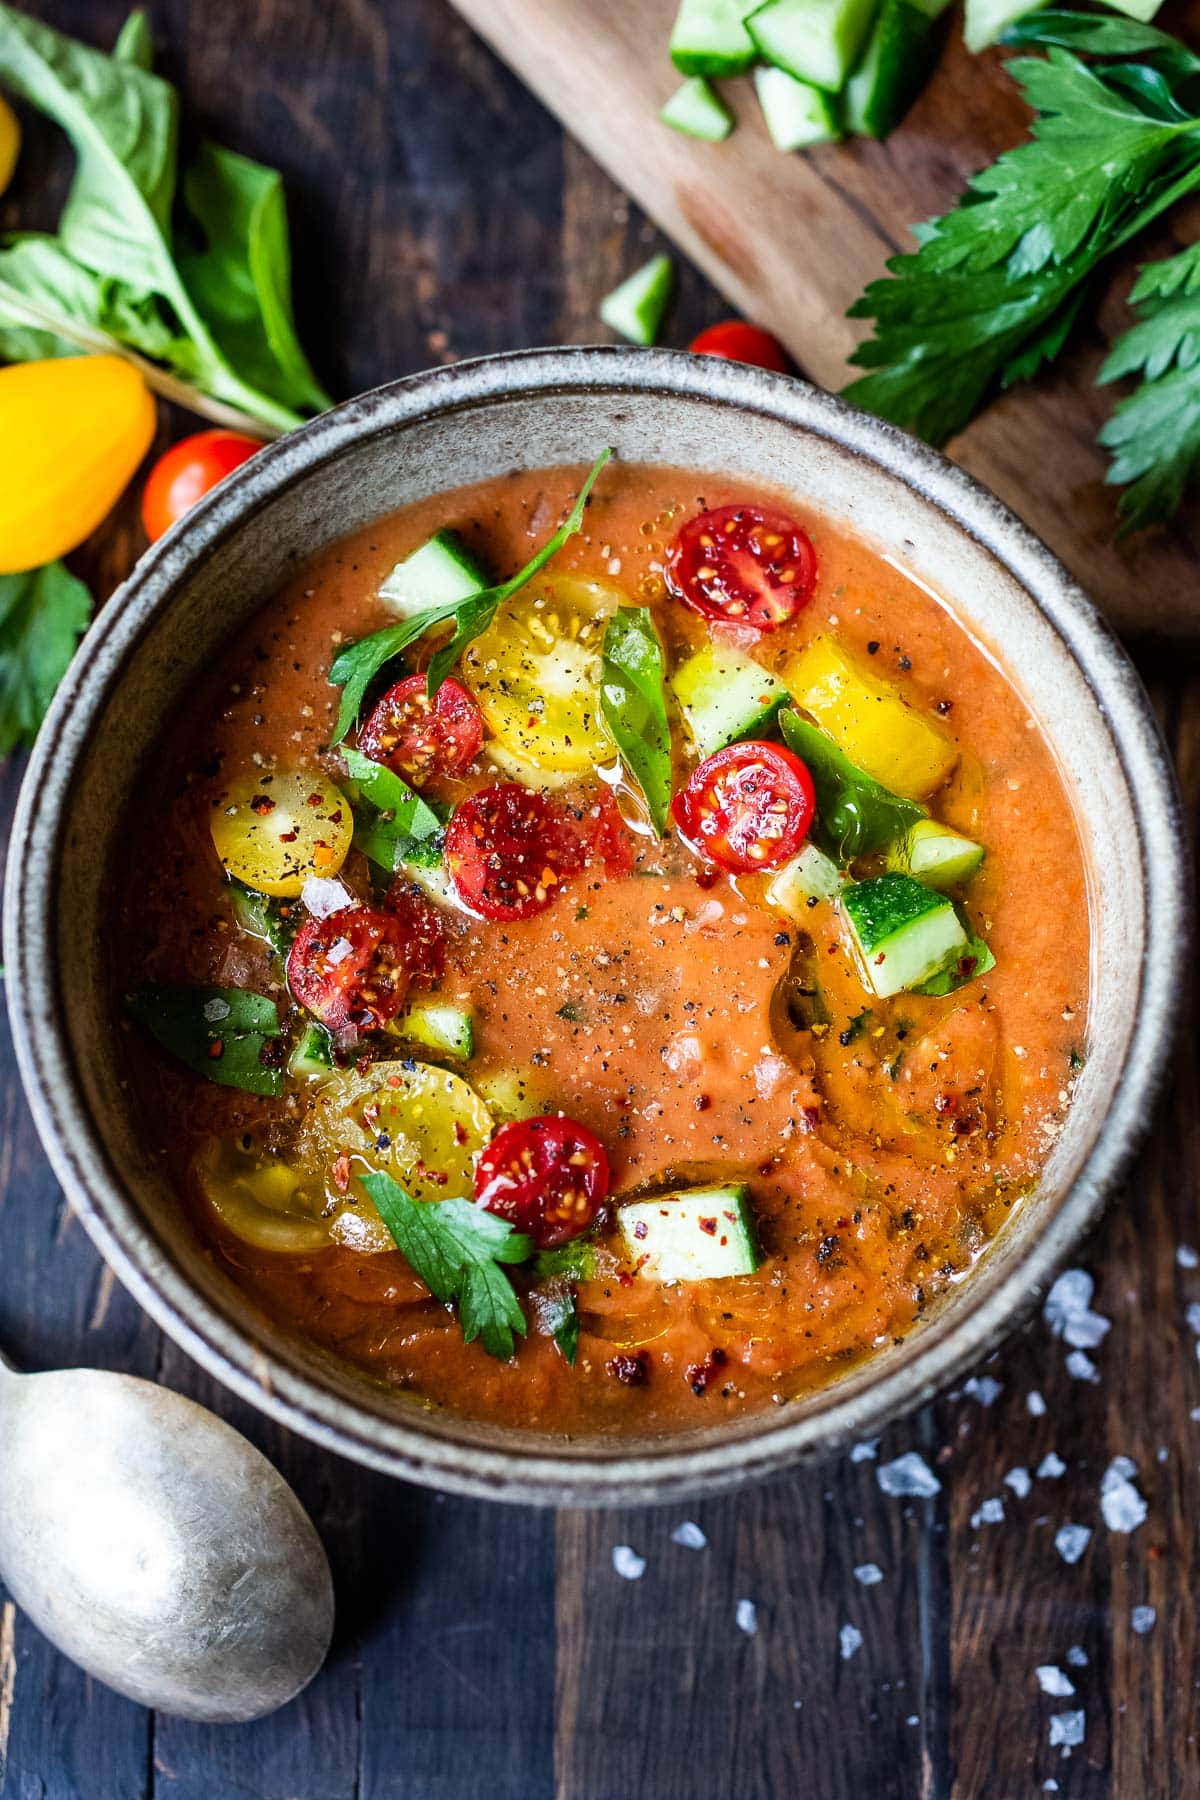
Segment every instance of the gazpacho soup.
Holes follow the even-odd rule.
[[[195,687],[143,783],[120,905],[120,976],[130,1093],[211,1253],[266,1315],[424,1406],[563,1435],[692,1428],[787,1402],[906,1333],[971,1266],[1032,1188],[1061,1128],[1085,1047],[1089,957],[1088,880],[1072,810],[1049,746],[1013,684],[939,597],[802,501],[731,479],[601,460],[594,468],[514,472],[412,505],[323,553],[262,610]]]

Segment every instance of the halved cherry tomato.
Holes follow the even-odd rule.
[[[413,981],[434,981],[444,973],[446,954],[446,933],[442,914],[411,881],[402,877],[393,882],[384,900],[384,908],[396,922],[403,936],[406,964]]]
[[[334,1030],[351,1024],[363,1030],[382,1029],[401,1009],[411,979],[401,921],[371,907],[346,907],[325,916],[308,918],[295,938],[287,960],[288,981],[294,997],[323,1024]]]
[[[683,837],[708,861],[731,874],[778,868],[799,850],[811,825],[814,809],[814,788],[808,769],[798,756],[783,746],[752,740],[726,746],[701,762],[672,802],[672,815]]]
[[[393,686],[376,704],[359,733],[359,751],[420,787],[433,776],[462,774],[478,753],[483,743],[483,720],[478,706],[466,689],[452,677],[443,681],[433,701],[427,697],[425,674],[413,674]]]
[[[690,609],[707,618],[748,625],[760,630],[771,630],[793,617],[811,598],[816,576],[816,555],[808,535],[793,519],[754,506],[734,504],[701,513],[683,525],[668,556],[667,579],[671,589]]]
[[[474,1189],[477,1202],[487,1210],[510,1221],[520,1231],[530,1236],[539,1248],[552,1248],[577,1236],[590,1226],[609,1192],[610,1174],[606,1153],[599,1139],[585,1125],[556,1114],[505,1124],[481,1154],[476,1165]]]
[[[188,436],[168,450],[154,465],[143,489],[142,516],[147,535],[153,543],[227,475],[264,447],[262,442],[244,434],[222,430],[208,430]]]
[[[688,347],[693,354],[705,354],[745,363],[786,374],[791,372],[791,365],[787,354],[775,338],[762,329],[740,320],[726,320],[718,323],[701,332]]]
[[[593,807],[589,809],[590,837],[590,857],[599,860],[609,878],[622,878],[631,874],[634,867],[634,855],[631,837],[617,801],[610,788],[602,781]]]
[[[456,891],[466,906],[485,918],[500,921],[520,920],[541,912],[550,904],[563,880],[579,872],[587,860],[588,851],[579,820],[554,796],[513,783],[501,783],[481,789],[457,807],[447,827],[445,857]]]

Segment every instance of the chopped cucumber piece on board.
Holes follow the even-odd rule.
[[[403,619],[434,605],[464,600],[489,586],[488,576],[478,561],[453,530],[442,530],[393,568],[381,585],[379,594],[394,614]]]
[[[733,115],[704,77],[693,77],[682,84],[661,109],[659,116],[663,122],[685,135],[711,142],[722,142],[730,133],[734,125]]]
[[[1019,19],[1046,6],[1048,0],[1005,0],[966,0],[963,27],[964,38],[967,48],[973,53],[978,53],[997,41],[1005,30]]]
[[[474,1025],[471,1011],[461,1006],[427,997],[409,1002],[388,1026],[389,1032],[409,1042],[419,1044],[432,1051],[455,1058],[468,1059],[474,1054]]]
[[[931,980],[968,952],[970,940],[952,902],[902,873],[890,873],[847,886],[840,897],[868,984],[878,997],[887,997]]]
[[[808,843],[773,876],[764,893],[768,903],[799,923],[805,918],[812,901],[831,901],[836,899],[847,884],[848,879],[833,860],[814,844]]]
[[[864,45],[875,10],[876,0],[773,0],[750,17],[747,27],[764,60],[801,81],[835,93],[842,87]]]
[[[749,68],[755,59],[755,47],[744,22],[746,16],[762,0],[681,0],[670,41],[670,55],[675,66],[683,75],[717,77],[739,74]]]
[[[674,268],[669,255],[659,253],[602,300],[599,309],[600,319],[611,329],[637,345],[648,346],[655,342],[674,286]]]
[[[313,1021],[306,1025],[289,1058],[288,1071],[295,1079],[320,1078],[329,1075],[333,1066],[331,1038],[326,1028]]]
[[[753,1273],[762,1261],[747,1186],[738,1185],[695,1190],[619,1207],[617,1217],[625,1249],[641,1278],[661,1282],[705,1280]]]
[[[907,0],[883,0],[865,50],[846,83],[842,97],[842,124],[848,132],[883,140],[900,124],[926,80],[934,57],[935,41],[931,17]]]
[[[759,68],[755,73],[755,86],[768,132],[776,148],[788,152],[834,141],[841,135],[830,98],[824,91],[777,68]]]
[[[789,696],[783,684],[753,660],[739,652],[710,642],[680,665],[669,681],[698,754],[704,758],[733,741],[764,732]]]
[[[984,847],[932,819],[926,819],[916,823],[907,834],[890,848],[887,857],[887,868],[909,874],[931,887],[943,890],[965,881],[977,871],[985,857]]]

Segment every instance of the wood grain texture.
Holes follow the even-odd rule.
[[[340,1615],[332,1659],[306,1696],[270,1721],[215,1729],[154,1717],[89,1682],[55,1655],[0,1591],[0,1800],[930,1800],[1035,1800],[1049,1779],[1068,1800],[1188,1800],[1200,1790],[1196,1706],[1200,1371],[1185,1308],[1200,1299],[1200,1272],[1176,1264],[1177,1245],[1200,1247],[1196,1045],[1182,1047],[1172,1093],[1126,1196],[1082,1256],[1113,1329],[1093,1355],[1101,1381],[1073,1380],[1061,1345],[1038,1320],[980,1373],[1002,1385],[991,1405],[966,1392],[893,1427],[870,1456],[806,1470],[749,1494],[665,1512],[542,1515],[435,1497],[359,1470],[287,1434],[217,1387],[159,1335],[107,1273],[61,1199],[38,1145],[0,1029],[0,1343],[31,1367],[88,1363],[155,1375],[226,1416],[277,1462],[311,1510],[333,1559]],[[595,298],[661,241],[642,215],[439,0],[256,0],[237,9],[166,0],[153,9],[167,72],[183,87],[188,124],[284,166],[291,198],[304,335],[329,385],[346,393],[445,357],[594,336]],[[862,154],[871,181],[926,182],[925,210],[962,178],[964,150],[943,151],[928,121],[919,145]],[[1152,668],[1192,817],[1200,803],[1200,690],[1163,661]],[[19,186],[0,205],[4,225],[48,217],[67,170],[50,134],[32,126]],[[77,561],[100,595],[110,592],[140,548],[134,495]],[[1114,1454],[1134,1457],[1150,1514],[1131,1537],[1108,1532],[1099,1510],[1099,1479]],[[905,1502],[880,1493],[877,1464],[915,1449],[943,1481],[934,1501]],[[47,21],[102,42],[118,28],[122,0],[37,0]],[[682,343],[724,304],[686,267],[673,328]],[[1084,1709],[1085,1740],[1066,1757],[1048,1742],[1053,1715]],[[1066,1565],[1052,1540],[1068,1520],[1094,1532],[1083,1560]],[[1061,1666],[1077,1693],[1053,1700],[1038,1689],[1036,1667]],[[626,1543],[647,1559],[640,1582],[615,1574],[611,1550]],[[689,1513],[708,1536],[703,1551],[674,1544],[670,1533]],[[19,768],[0,769],[0,822],[8,824]],[[1158,1615],[1148,1636],[1132,1631],[1131,1608],[1148,1603]],[[1051,1448],[1067,1466],[1058,1479],[1031,1476]],[[986,1499],[1003,1496],[1005,1520],[973,1523]],[[1016,1465],[1032,1471],[1024,1501],[1003,1480]],[[755,1603],[755,1635],[738,1628],[738,1601]],[[981,118],[973,144],[985,154],[997,125]],[[864,1640],[847,1660],[839,1633],[850,1624]],[[884,1579],[865,1587],[853,1572],[872,1562]],[[1037,1390],[1047,1411],[1032,1417],[1025,1396]]]
[[[885,145],[858,141],[785,158],[771,146],[748,78],[721,86],[739,121],[734,136],[717,146],[686,138],[659,123],[656,114],[679,80],[666,53],[675,0],[453,0],[455,4],[566,126],[741,313],[775,332],[809,378],[836,391],[850,378],[847,359],[863,330],[845,310],[897,249],[912,248],[907,226],[951,205],[968,175],[1019,139],[1027,114],[996,53],[972,59],[955,34],[933,79],[900,130]],[[1113,541],[1116,499],[1104,483],[1106,459],[1094,440],[1111,407],[1113,393],[1091,387],[1105,344],[1129,321],[1117,299],[1128,288],[1131,259],[1107,278],[1071,352],[1037,384],[1002,398],[948,448],[957,461],[999,494],[1046,540],[1119,628],[1200,635],[1200,503],[1193,501],[1176,524],[1120,545]],[[1169,250],[1171,228],[1193,241],[1182,215],[1150,247]],[[1200,6],[1194,1],[1174,21],[1184,28],[1200,26]]]

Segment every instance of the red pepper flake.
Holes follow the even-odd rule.
[[[716,1379],[718,1372],[728,1361],[726,1351],[714,1345],[704,1362],[691,1365],[686,1369],[686,1379],[694,1394],[700,1398],[705,1394],[709,1385]]]
[[[644,1239],[648,1231],[647,1223],[643,1220],[639,1220],[634,1223],[633,1233],[634,1237],[639,1240]]]
[[[806,1134],[812,1134],[816,1132],[820,1123],[820,1109],[815,1106],[806,1106],[801,1109],[801,1120],[803,1129]]]
[[[711,1236],[715,1236],[717,1231],[718,1222],[716,1216],[710,1217],[700,1217],[697,1222],[700,1230],[706,1234]]]
[[[625,1385],[633,1387],[645,1385],[648,1380],[650,1371],[650,1360],[646,1351],[640,1350],[634,1353],[621,1352],[610,1359],[605,1365],[606,1373]]]
[[[348,1152],[343,1150],[334,1161],[331,1172],[333,1181],[339,1192],[344,1193],[348,1191],[350,1182],[350,1160]]]
[[[700,1094],[695,1097],[694,1106],[696,1111],[703,1112],[709,1109],[712,1103],[711,1096],[707,1094]]]
[[[460,1146],[465,1144],[468,1140],[468,1134],[461,1122],[456,1120],[454,1127],[455,1143]]]
[[[223,1056],[225,1046],[222,1039],[216,1038],[209,1043],[207,1054],[209,1059],[214,1061],[218,1060]]]
[[[934,1103],[935,1112],[941,1116],[955,1111],[958,1103],[956,1095],[949,1093],[942,1093],[936,1096]]]
[[[260,817],[268,815],[275,809],[276,803],[268,796],[264,794],[258,794],[253,797],[250,803],[251,810]]]

